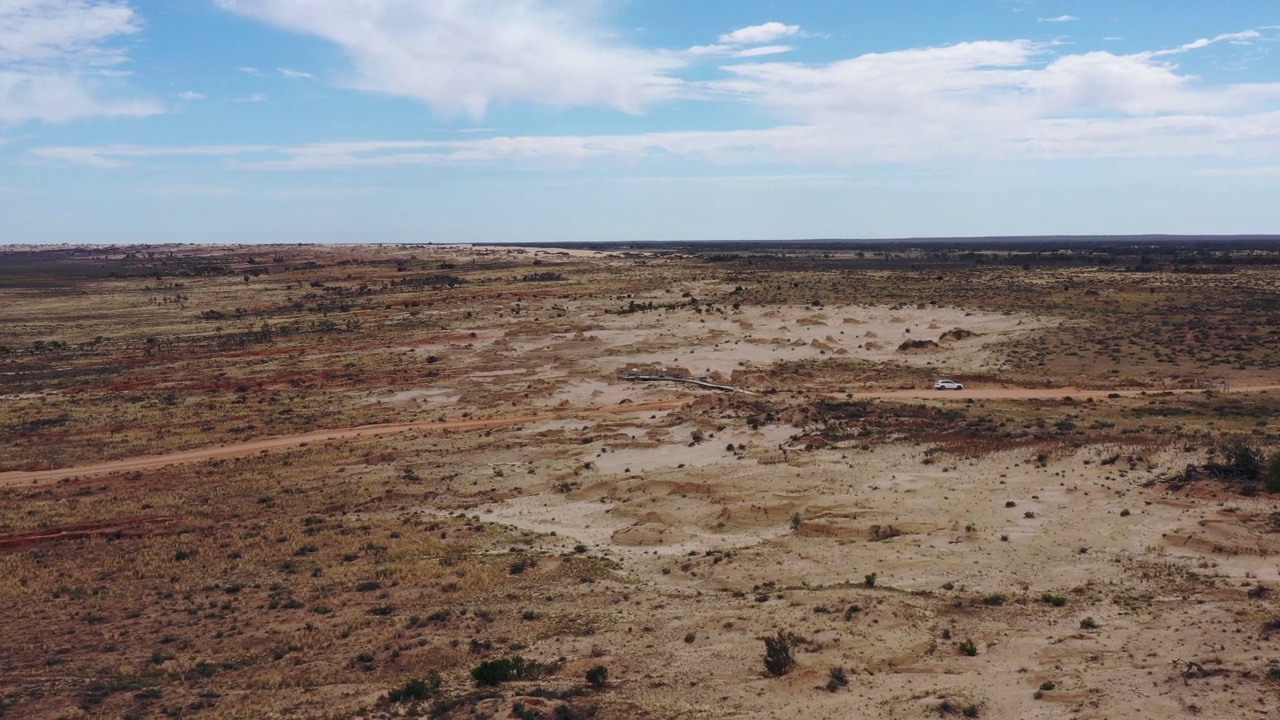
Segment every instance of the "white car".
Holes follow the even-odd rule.
[[[963,384],[952,380],[943,379],[936,381],[933,387],[936,390],[963,390]]]

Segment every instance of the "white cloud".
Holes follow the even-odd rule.
[[[684,51],[685,54],[696,57],[708,56],[725,55],[731,54],[735,51],[735,47],[730,45],[718,44],[704,45],[693,46]]]
[[[177,94],[178,98],[185,101],[199,101],[207,99],[207,96],[201,93],[193,91],[184,91]]]
[[[261,70],[255,67],[249,66],[238,67],[239,72],[254,76],[263,76],[264,74]]]
[[[1179,54],[1207,47],[1214,44],[1226,41],[1233,44],[1248,45],[1251,41],[1263,37],[1261,33],[1255,30],[1241,32],[1221,34],[1211,38],[1202,38],[1172,49],[1157,51],[1150,54],[1154,56],[1165,56]]]
[[[265,102],[270,98],[264,93],[258,92],[247,96],[241,97],[236,99],[235,102],[240,103],[254,103]]]
[[[39,158],[78,165],[111,168],[195,158],[219,158],[231,169],[283,171],[345,170],[494,163],[563,167],[622,162],[633,168],[637,163],[694,160],[722,166],[749,166],[759,164],[806,167],[845,167],[867,164],[914,164],[925,161],[1051,160],[1085,158],[1173,158],[1177,157],[1280,158],[1280,111],[1239,117],[1171,116],[1108,119],[1048,118],[1026,120],[1014,127],[981,127],[975,124],[943,129],[931,135],[885,123],[787,125],[763,130],[701,131],[615,135],[495,137],[441,141],[379,141],[322,143],[296,146],[210,146],[155,148],[141,146],[47,147],[31,151]]]
[[[801,34],[801,27],[794,25],[788,25],[774,21],[758,25],[745,27],[723,35],[719,39],[720,43],[730,45],[750,45],[770,43],[782,38]]]
[[[129,60],[124,49],[112,43],[120,38],[139,32],[140,26],[134,11],[126,4],[115,0],[4,0],[0,5],[0,123],[13,124],[30,121],[64,122],[92,116],[121,116],[155,114],[163,110],[159,103],[148,99],[123,99],[116,97],[121,80],[127,73],[118,68]]]
[[[918,130],[924,140],[944,135],[955,141],[973,133],[1025,132],[1026,123],[1048,118],[1240,113],[1260,111],[1280,100],[1280,83],[1209,86],[1178,70],[1162,51],[1120,55],[1100,51],[1052,56],[1047,48],[1027,41],[983,41],[949,46],[870,54],[829,64],[769,62],[743,63],[724,67],[733,77],[696,86],[715,96],[735,96],[792,122],[859,125],[885,123],[906,133]]]
[[[91,117],[139,116],[155,114],[163,111],[162,105],[152,100],[146,99],[131,100],[109,97],[116,85],[106,79],[69,72],[20,70],[12,71],[0,69],[0,123],[13,124],[35,121],[60,123]]]
[[[87,0],[7,0],[0,8],[0,63],[62,62],[72,60],[98,65],[115,64],[124,60],[123,50],[104,46],[101,41],[115,36],[135,33],[140,29],[133,11],[124,3]]]
[[[43,147],[32,151],[37,157],[74,164],[108,168],[129,166],[150,160],[186,157],[221,157],[237,168],[296,170],[480,163],[498,160],[533,162],[578,162],[614,158],[642,159],[664,155],[686,157],[726,155],[776,144],[792,132],[804,132],[804,128],[777,128],[769,130],[675,132],[628,135],[495,137],[438,141],[375,141],[322,143],[294,146],[200,146],[157,148],[134,145]]]
[[[754,125],[767,118],[777,125],[769,129],[584,136],[469,137],[450,141],[379,141],[243,148],[150,149],[131,146],[43,148],[34,152],[45,159],[99,166],[177,162],[184,156],[218,157],[227,167],[282,170],[385,167],[499,162],[559,166],[615,162],[644,163],[686,159],[726,164],[764,162],[774,165],[843,167],[872,163],[916,164],[943,161],[1125,157],[1246,157],[1257,163],[1280,160],[1280,83],[1211,84],[1178,68],[1178,56],[1220,42],[1248,42],[1258,39],[1257,31],[1221,35],[1175,48],[1123,54],[1100,51],[1077,52],[1024,40],[978,42],[868,54],[828,63],[723,59],[720,77],[686,82],[669,90],[673,95],[739,106]],[[701,49],[702,56],[728,58],[739,52],[781,52],[785,46],[737,46],[718,44]],[[527,97],[542,80],[537,73],[517,78],[523,85],[507,97]]]
[[[1063,23],[1079,21],[1081,18],[1069,15],[1062,15],[1054,17],[1038,18],[1036,22],[1043,23]]]
[[[31,152],[38,157],[78,165],[107,168],[126,167],[139,158],[231,156],[271,152],[273,147],[265,145],[186,146],[170,148],[115,144],[95,147],[82,146],[48,147],[36,148]]]
[[[784,45],[767,45],[748,48],[733,53],[732,56],[736,58],[748,58],[775,55],[790,52],[795,48]]]
[[[278,72],[284,77],[292,79],[314,79],[314,75],[310,73],[286,68],[278,68]]]
[[[351,59],[355,71],[346,83],[354,88],[416,98],[443,112],[463,112],[479,118],[493,105],[521,101],[565,107],[590,105],[609,106],[633,113],[666,96],[681,83],[667,73],[685,64],[677,53],[627,47],[592,18],[598,0],[366,0],[338,3],[323,0],[216,0],[221,7],[282,28],[327,39],[341,47]]]
[[[793,51],[794,47],[783,45],[771,45],[743,48],[739,46],[719,44],[694,46],[685,50],[682,54],[695,58],[722,56],[736,58],[747,58],[781,54]]]

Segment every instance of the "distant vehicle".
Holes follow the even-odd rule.
[[[955,391],[963,390],[963,384],[952,380],[943,379],[935,382],[934,387],[935,390],[957,390]]]

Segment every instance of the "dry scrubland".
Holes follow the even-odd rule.
[[[1265,485],[1267,454],[1280,449],[1280,268],[1277,255],[1198,248],[1082,250],[1054,256],[1016,247],[986,252],[762,249],[734,252],[598,252],[464,247],[180,247],[17,250],[0,256],[0,717],[470,718],[1070,718],[1273,717],[1280,709],[1280,512]],[[668,382],[622,382],[619,372],[659,367],[749,390],[734,395]],[[88,475],[75,467],[202,448],[208,459]],[[919,391],[940,375],[965,382],[964,393]],[[244,443],[329,429],[332,439]],[[350,427],[412,422],[412,429],[382,434]],[[1197,379],[1230,387],[1195,392]]]

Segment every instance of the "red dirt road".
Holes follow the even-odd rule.
[[[414,431],[477,430],[497,428],[568,417],[581,413],[600,414],[617,414],[662,411],[676,409],[696,399],[687,397],[672,401],[559,411],[546,414],[451,422],[427,422],[372,425],[338,430],[320,430],[299,434],[264,438],[238,443],[189,450],[160,455],[141,456],[74,467],[32,471],[12,471],[0,473],[0,487],[41,484],[74,477],[85,477],[121,472],[129,472],[212,459],[238,457],[266,451],[286,449],[309,443],[361,438]]]
[[[697,398],[687,397],[676,400],[644,404],[568,410],[544,414],[466,421],[383,424],[336,430],[321,430],[293,435],[273,437],[213,447],[201,448],[161,455],[145,456],[58,469],[0,472],[0,487],[41,484],[76,477],[87,477],[119,472],[137,471],[177,464],[243,456],[266,451],[286,449],[309,443],[361,438],[414,431],[482,430],[570,417],[576,414],[618,414],[673,410],[691,402]],[[1167,391],[1159,390],[1082,390],[1071,388],[1041,389],[1011,388],[975,388],[962,391],[941,391],[921,389],[852,393],[852,399],[930,399],[953,400],[977,399],[1010,400],[1060,399],[1102,399],[1114,394],[1124,397],[1155,396]],[[1280,390],[1280,385],[1234,387],[1231,394]],[[1206,392],[1199,389],[1168,390],[1174,394],[1192,394]],[[845,398],[843,394],[831,397]]]

